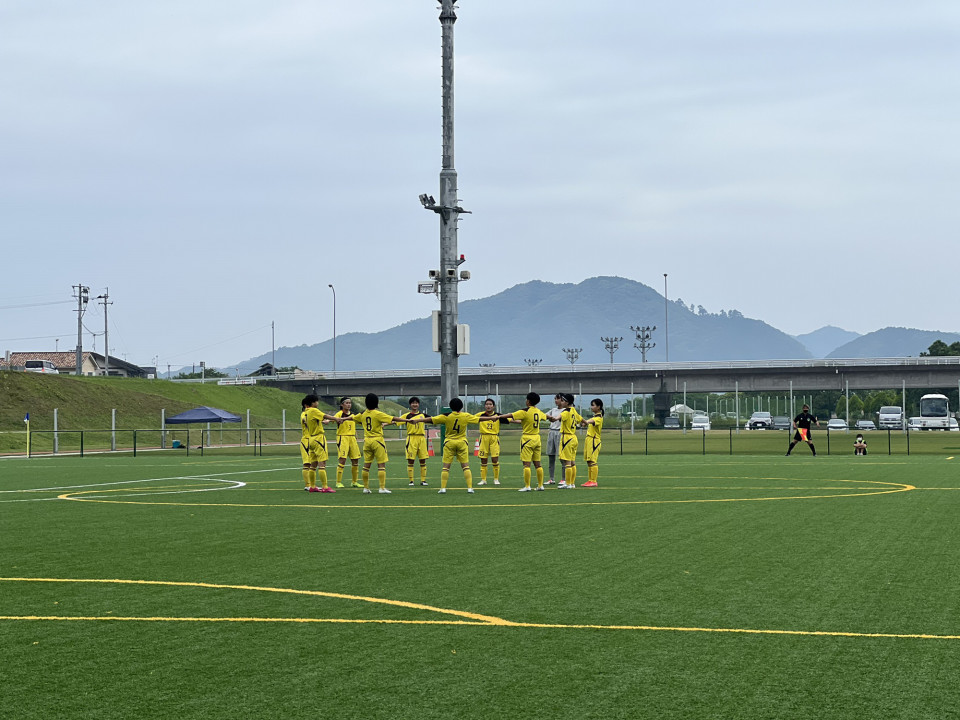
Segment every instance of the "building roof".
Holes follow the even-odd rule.
[[[10,352],[10,367],[23,367],[27,360],[46,360],[52,362],[58,371],[68,373],[76,370],[76,351],[62,351],[56,352],[38,351],[36,352]],[[145,369],[111,355],[109,361],[110,367],[117,369],[121,368],[131,374],[140,375],[147,374]],[[105,366],[105,357],[101,354],[85,350],[82,354],[82,363],[92,362],[99,370]],[[0,356],[0,367],[6,366],[6,362],[4,357]]]

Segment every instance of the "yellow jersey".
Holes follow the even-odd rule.
[[[420,422],[415,423],[406,423],[407,437],[425,436],[425,430],[424,423]],[[402,419],[409,420],[415,418],[421,418],[425,417],[424,413],[420,412],[415,413],[411,411],[400,416]]]
[[[583,420],[582,416],[579,414],[575,408],[564,408],[561,413],[561,434],[575,434],[577,428]]]
[[[540,427],[549,422],[544,413],[538,407],[529,407],[525,409],[516,411],[512,413],[514,419],[521,422],[522,430],[522,435],[539,435]]]
[[[338,425],[337,432],[337,437],[354,436],[356,435],[356,423],[354,419],[349,419]],[[334,416],[339,418],[346,417],[354,418],[356,416],[352,414],[348,416],[344,415],[344,411],[340,410]]]
[[[488,416],[484,414],[481,414],[477,416],[481,436],[499,436],[501,422],[498,415]],[[502,421],[506,422],[510,421]]]
[[[393,422],[394,417],[378,409],[368,410],[353,416],[356,422],[360,423],[364,430],[365,434],[365,439],[383,439],[383,426]]]
[[[446,428],[446,440],[466,440],[466,435],[467,425],[479,422],[477,415],[461,412],[449,412],[451,413],[432,416],[432,423],[437,424],[443,424]]]
[[[323,413],[317,408],[310,407],[305,409],[301,414],[301,426],[303,438],[314,438],[323,434],[322,424],[323,420]]]
[[[604,417],[601,415],[596,415],[591,420],[593,421],[587,427],[587,438],[594,438],[598,442],[600,439]]]

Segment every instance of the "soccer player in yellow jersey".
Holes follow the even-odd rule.
[[[348,397],[342,397],[340,403],[340,409],[333,417],[346,419],[338,425],[337,434],[338,464],[336,474],[336,487],[341,488],[345,487],[342,481],[345,465],[348,457],[352,464],[352,486],[358,488],[363,487],[359,480],[359,461],[361,454],[356,438],[356,422],[351,418],[352,412],[352,399]]]
[[[574,407],[575,398],[572,394],[563,393],[561,403],[561,444],[559,457],[564,468],[564,482],[558,484],[558,488],[574,489],[576,485],[576,458],[579,442],[576,434],[576,430],[584,420]]]
[[[426,464],[428,456],[427,440],[423,423],[408,423],[412,419],[418,417],[425,417],[420,411],[420,399],[412,396],[409,401],[410,412],[399,416],[408,421],[407,430],[407,438],[405,447],[407,462],[408,485],[411,487],[415,486],[414,475],[414,463],[419,458],[420,466],[420,486],[428,486]]]
[[[487,484],[488,464],[488,458],[493,466],[493,485],[500,485],[499,477],[500,473],[499,459],[500,455],[500,428],[501,422],[510,422],[507,420],[501,421],[496,409],[495,401],[488,397],[484,403],[484,411],[479,417],[480,441],[479,454],[481,465],[481,479],[476,485],[482,486]]]
[[[334,493],[334,489],[329,487],[325,468],[328,457],[325,438],[322,425],[325,419],[334,420],[333,416],[325,414],[318,409],[319,399],[317,395],[311,394],[304,397],[302,401],[301,425],[302,435],[300,446],[303,465],[302,475],[305,483],[304,489],[309,492],[315,492]],[[318,474],[321,482],[321,488],[317,487],[316,482]]]
[[[526,397],[526,408],[499,417],[504,420],[513,420],[521,423],[521,444],[520,457],[523,464],[523,472],[524,486],[519,492],[531,492],[531,479],[532,475],[531,464],[536,468],[537,485],[536,490],[544,491],[544,475],[541,463],[541,440],[540,429],[548,424],[547,416],[537,407],[540,401],[540,395],[534,392],[529,392]]]
[[[469,466],[469,451],[466,439],[466,432],[468,424],[477,424],[480,416],[462,412],[464,403],[458,398],[452,398],[449,403],[450,413],[431,416],[422,416],[407,420],[411,423],[430,422],[434,424],[443,424],[446,428],[446,436],[443,451],[440,494],[445,494],[449,476],[449,468],[455,458],[460,462],[467,487],[467,492],[473,494],[474,490],[472,486],[472,473]]]
[[[582,487],[597,487],[598,471],[597,459],[601,448],[601,434],[604,418],[604,410],[602,398],[595,398],[591,401],[590,408],[593,413],[593,417],[582,422],[588,427],[583,455],[588,468],[588,481],[583,483]]]
[[[368,494],[372,492],[369,487],[369,470],[375,460],[378,465],[379,494],[392,494],[386,487],[386,464],[388,460],[388,455],[383,434],[383,426],[397,422],[403,422],[402,418],[392,416],[378,409],[379,399],[375,393],[370,393],[365,396],[366,411],[353,416],[348,420],[342,417],[333,419],[340,424],[350,421],[360,423],[364,431],[363,455],[364,463],[362,472],[363,488],[363,493]]]

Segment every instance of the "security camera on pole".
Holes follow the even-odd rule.
[[[457,173],[454,167],[454,25],[457,19],[453,0],[442,0],[440,18],[442,29],[442,168],[440,174],[439,204],[431,195],[421,194],[420,201],[424,208],[436,212],[440,217],[440,269],[430,271],[431,282],[419,282],[418,292],[425,293],[439,292],[441,310],[433,313],[434,335],[434,350],[441,353],[441,397],[448,401],[459,394],[459,378],[458,355],[469,353],[469,326],[458,324],[458,282],[471,278],[468,271],[457,271],[465,259],[457,250],[457,225],[460,214],[469,212],[460,207],[457,195]]]

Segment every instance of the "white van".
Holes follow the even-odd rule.
[[[903,412],[901,406],[882,406],[878,412],[878,422],[877,424],[880,429],[903,429]]]
[[[52,362],[47,360],[26,360],[24,367],[25,371],[30,372],[53,374],[59,374],[59,372]]]

